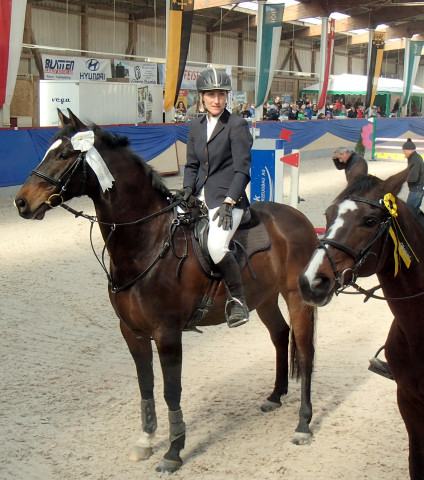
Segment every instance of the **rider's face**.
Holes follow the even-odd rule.
[[[227,92],[224,90],[215,90],[211,91],[207,91],[200,94],[203,99],[203,101],[207,110],[211,115],[215,116],[220,114],[224,109],[226,105],[227,99]]]

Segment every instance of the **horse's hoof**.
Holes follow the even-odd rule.
[[[264,412],[270,412],[275,410],[281,407],[282,406],[281,402],[277,403],[278,402],[273,402],[267,399],[261,407],[261,410]]]
[[[296,445],[308,445],[311,443],[312,439],[312,433],[295,432],[295,435],[293,439],[293,443]]]
[[[142,460],[147,460],[152,454],[152,447],[146,447],[134,446],[133,451],[129,457],[130,461],[136,462]]]
[[[173,473],[180,469],[183,463],[182,460],[170,460],[163,458],[159,464],[156,469],[157,472],[166,473]]]

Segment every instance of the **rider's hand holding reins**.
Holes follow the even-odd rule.
[[[225,202],[221,204],[221,205],[214,215],[212,219],[213,221],[217,219],[219,216],[218,223],[218,227],[222,226],[223,230],[228,230],[232,228],[232,215],[233,205]]]
[[[184,187],[176,192],[172,201],[180,203],[184,201],[186,202],[189,198],[191,195],[193,191],[191,187]]]

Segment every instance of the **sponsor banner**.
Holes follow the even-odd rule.
[[[207,68],[205,66],[201,67],[193,66],[186,66],[182,79],[180,89],[189,90],[197,90],[196,85],[196,81],[201,72]],[[159,64],[158,66],[159,84],[165,85],[166,78],[165,69],[165,64]]]
[[[115,77],[118,78],[128,78],[131,83],[153,84],[155,85],[158,83],[157,78],[157,64],[152,62],[141,62],[122,60],[114,59]]]
[[[42,54],[42,59],[44,75],[44,79],[86,81],[104,81],[112,77],[110,60],[106,59],[99,59],[83,57],[75,57],[61,56]]]

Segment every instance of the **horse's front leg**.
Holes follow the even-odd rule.
[[[152,360],[153,360],[151,338],[136,338],[134,334],[128,330],[126,326],[121,321],[121,331],[125,339],[136,366],[137,374],[141,396],[141,404],[142,434],[135,444],[130,459],[133,461],[146,460],[152,455],[152,442],[154,438],[157,427],[157,421],[153,391],[154,387],[154,378]]]
[[[291,295],[290,300],[288,304],[294,339],[291,356],[292,368],[293,374],[297,371],[301,379],[301,404],[299,412],[299,422],[295,431],[293,443],[298,445],[309,444],[312,438],[312,433],[309,426],[312,418],[311,385],[314,355],[314,329],[316,310],[312,307],[305,305],[300,298],[298,294],[294,294],[294,301]]]
[[[180,453],[185,444],[185,425],[182,412],[180,405],[181,398],[182,346],[181,332],[169,330],[159,332],[154,338],[158,351],[163,375],[164,385],[164,397],[168,407],[170,447],[164,456],[156,469],[158,472],[172,473],[178,470],[183,464]]]

